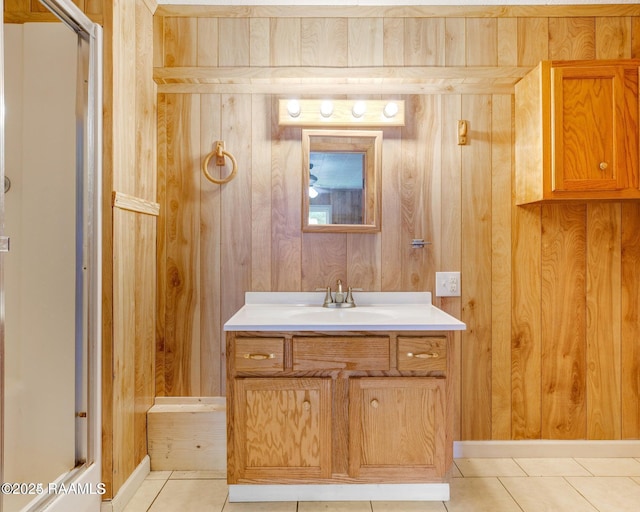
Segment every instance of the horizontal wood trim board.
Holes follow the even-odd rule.
[[[168,67],[154,69],[154,79],[158,85],[158,93],[284,94],[288,93],[305,94],[321,93],[339,94],[347,92],[367,94],[513,94],[515,85],[530,69],[525,67],[394,67],[340,68],[318,67],[277,67],[259,68],[243,67],[225,68]]]
[[[432,17],[464,17],[487,18],[531,17],[583,17],[590,16],[607,17],[636,16],[640,15],[640,6],[631,4],[605,5],[501,6],[329,6],[315,6],[311,5],[293,6],[218,6],[184,5],[160,5],[154,16],[191,17],[233,17],[244,18],[251,17],[262,18],[279,17],[283,18],[290,17],[308,18],[317,17],[325,18],[336,17],[374,17],[397,18]]]
[[[120,209],[126,210],[149,215],[158,216],[160,211],[160,207],[159,203],[149,201],[119,192],[115,191],[113,193],[113,206]]]

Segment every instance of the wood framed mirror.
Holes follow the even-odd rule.
[[[302,176],[302,231],[307,232],[349,232],[366,233],[379,232],[381,228],[381,163],[382,131],[368,130],[302,130],[303,171]]]

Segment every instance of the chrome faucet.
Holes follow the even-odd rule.
[[[348,287],[346,294],[343,290],[342,282],[339,278],[337,281],[337,290],[333,296],[330,285],[326,289],[326,295],[323,303],[323,307],[334,308],[348,308],[356,306],[352,293],[352,287]]]

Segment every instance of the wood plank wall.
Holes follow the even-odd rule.
[[[453,8],[324,8],[198,8],[161,6],[155,14],[155,75],[158,82],[158,202],[162,205],[158,228],[158,308],[156,393],[162,396],[224,395],[224,322],[242,305],[245,291],[306,291],[338,280],[369,290],[433,290],[435,271],[461,270],[462,298],[435,299],[436,304],[467,322],[467,331],[456,337],[456,439],[613,439],[640,438],[640,203],[591,203],[518,207],[514,206],[513,91],[484,78],[449,87],[447,78],[438,85],[419,81],[420,69],[434,77],[477,77],[483,68],[503,77],[509,69],[528,70],[544,59],[640,58],[640,7],[612,6]],[[316,98],[342,90],[342,97],[403,97],[407,107],[407,126],[384,130],[382,230],[378,235],[301,233],[300,129],[277,126],[277,98],[300,94]],[[207,182],[199,164],[218,138],[238,158],[238,177],[222,187]],[[356,75],[388,69],[387,78],[334,85],[312,77],[325,72],[324,67]],[[459,147],[455,140],[457,119],[469,120],[469,145]],[[423,238],[433,244],[424,249],[411,249],[412,238]]]
[[[103,217],[103,348],[102,352],[103,390],[102,412],[103,422],[102,480],[106,485],[105,501],[113,497],[147,454],[146,412],[153,405],[155,394],[156,261],[155,246],[158,209],[157,203],[156,112],[157,91],[152,76],[153,30],[153,13],[156,6],[149,0],[136,0],[135,2],[105,3],[104,50],[104,134],[103,185],[104,198]]]

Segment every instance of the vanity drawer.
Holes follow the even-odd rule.
[[[446,337],[398,337],[397,354],[397,366],[399,371],[435,371],[446,372],[447,344]]]
[[[318,370],[363,370],[386,371],[390,369],[390,361],[389,338],[382,336],[334,336],[329,337],[293,337],[293,371]]]
[[[235,367],[236,371],[252,371],[279,372],[284,370],[284,338],[235,338]]]

